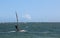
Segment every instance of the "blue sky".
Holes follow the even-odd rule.
[[[17,11],[19,19],[19,22],[60,22],[60,0],[0,0],[0,22],[15,22],[16,21],[15,12],[16,11]]]

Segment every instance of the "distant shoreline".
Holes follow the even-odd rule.
[[[17,22],[20,23],[60,23],[60,22]],[[16,22],[0,22],[1,23],[18,23]]]

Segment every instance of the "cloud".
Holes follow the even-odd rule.
[[[30,14],[24,14],[22,17],[29,20],[33,20],[32,19]]]

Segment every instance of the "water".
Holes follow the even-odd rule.
[[[60,38],[60,23],[59,22],[55,23],[57,22],[52,23],[54,22],[48,22],[50,23],[46,22],[31,22],[29,23],[19,23],[19,28],[22,29],[27,30],[27,32],[16,32],[15,29],[16,31],[15,27],[16,23],[0,23],[0,38]]]

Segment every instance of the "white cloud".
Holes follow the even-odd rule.
[[[30,14],[24,14],[22,17],[29,20],[33,20],[32,19]]]

